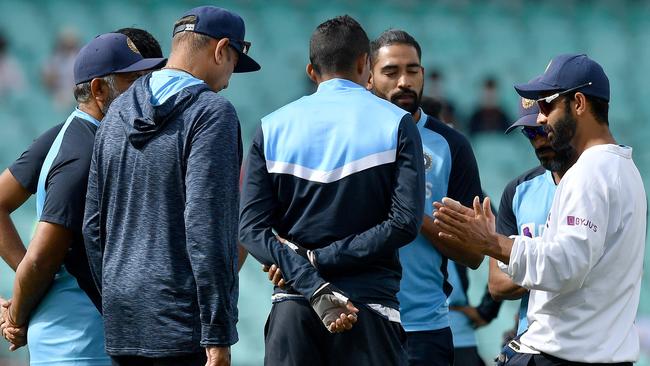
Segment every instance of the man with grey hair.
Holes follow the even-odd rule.
[[[112,101],[146,70],[159,66],[165,59],[144,59],[130,39],[123,34],[107,33],[94,39],[79,52],[75,61],[74,74],[76,85],[74,93],[78,106],[65,123],[46,132],[7,170],[0,177],[0,207],[11,207],[9,212],[21,205],[32,192],[36,190],[38,223],[33,239],[26,251],[6,211],[0,212],[0,255],[16,272],[12,299],[4,304],[1,319],[3,335],[11,344],[10,349],[15,349],[28,343],[32,364],[111,365],[104,349],[103,327],[100,314],[100,296],[91,278],[81,232],[89,164],[96,129]],[[48,151],[43,160],[43,151]]]
[[[222,8],[203,6],[188,11],[174,24],[171,55],[166,67],[140,79],[113,104],[98,131],[89,176],[84,231],[89,260],[94,279],[101,289],[106,335],[106,350],[116,365],[230,365],[230,346],[238,340],[236,328],[238,287],[237,270],[238,188],[242,150],[238,117],[232,104],[216,92],[226,88],[233,72],[257,71],[261,68],[247,53],[250,46],[244,39],[244,22],[238,15]]]

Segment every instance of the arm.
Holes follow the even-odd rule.
[[[445,242],[439,240],[439,234],[440,230],[435,223],[433,218],[425,214],[420,232],[442,255],[466,266],[473,269],[477,269],[482,262],[484,256],[481,254],[471,250],[472,246],[471,244],[464,243],[458,243],[458,245],[445,245]]]
[[[237,226],[239,165],[238,136],[239,122],[233,106],[227,103],[216,110],[202,114],[193,126],[188,138],[189,153],[186,159],[185,188],[186,195],[184,216],[185,220],[186,248],[195,282],[201,326],[200,344],[204,347],[229,347],[239,339],[236,328],[237,316],[237,243],[236,238]]]
[[[500,270],[495,259],[491,258],[489,268],[488,287],[490,293],[495,300],[513,300],[521,298],[528,290],[517,285],[512,280],[508,275]],[[501,234],[507,236],[518,235],[519,230],[513,208],[513,199],[516,188],[516,181],[512,181],[506,187],[502,195],[498,214],[496,220],[496,231]]]
[[[528,291],[528,290],[514,283],[510,277],[499,269],[497,262],[494,258],[490,258],[489,269],[489,275],[488,284],[489,292],[493,299],[497,301],[508,300],[514,300],[519,299],[525,295]]]
[[[406,114],[399,125],[398,136],[397,155],[395,163],[395,183],[392,195],[392,202],[388,218],[384,221],[364,232],[334,242],[325,247],[314,250],[316,265],[321,273],[333,273],[341,269],[355,268],[359,264],[394,251],[411,242],[416,238],[422,223],[424,200],[424,173],[422,144],[418,130],[410,114]]]
[[[15,178],[9,170],[5,170],[0,176],[0,255],[5,262],[15,271],[26,252],[25,247],[11,219],[10,214],[24,203],[29,197],[32,194],[24,188]]]
[[[241,271],[242,268],[248,255],[248,253],[244,246],[239,243],[238,244],[238,271]]]
[[[473,151],[470,144],[465,137],[459,133],[456,135],[450,135],[449,145],[452,150],[452,161],[449,179],[447,196],[459,202],[463,205],[471,207],[473,199],[478,196],[483,198],[483,194],[478,167]],[[443,255],[472,269],[477,269],[483,261],[483,255],[478,254],[471,250],[471,244],[467,243],[462,243],[461,245],[447,246],[442,242],[437,240],[438,236],[439,228],[435,226],[434,220],[425,218],[426,228],[423,226],[422,232],[429,240]]]
[[[502,304],[502,302],[494,299],[493,298],[488,290],[488,287],[486,286],[481,302],[477,307],[477,312],[483,320],[484,319],[488,324],[497,317]]]
[[[251,255],[261,263],[268,266],[275,264],[282,269],[282,275],[287,284],[304,296],[309,299],[316,291],[325,282],[308,260],[300,256],[286,246],[280,243],[273,232],[275,221],[274,215],[278,205],[274,194],[272,181],[267,169],[264,153],[264,141],[263,130],[259,128],[251,146],[244,170],[245,172],[242,189],[240,220],[240,242]]]
[[[12,326],[20,327],[26,324],[33,309],[39,302],[49,287],[56,273],[62,265],[73,236],[71,231],[60,225],[41,221],[37,226],[36,231],[25,256],[18,266],[14,283],[12,300],[9,310],[9,316],[12,321]]]
[[[89,172],[83,228],[84,243],[89,264],[90,271],[96,286],[101,294],[102,288],[103,248],[101,243],[100,226],[99,192],[97,159],[96,155],[98,150],[94,149]]]

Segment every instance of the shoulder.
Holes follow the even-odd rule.
[[[544,175],[547,171],[544,167],[540,165],[526,171],[512,180],[508,185],[512,185],[516,187],[516,186],[528,181],[532,180],[540,176]]]
[[[459,148],[470,148],[471,150],[471,145],[467,139],[462,133],[439,120],[431,116],[427,116],[427,119],[424,126],[427,129],[435,132],[439,134],[445,138],[448,142],[450,146],[455,146]]]

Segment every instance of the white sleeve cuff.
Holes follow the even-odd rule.
[[[500,270],[504,273],[511,277],[513,276],[512,271],[513,273],[513,267],[512,263],[517,261],[516,255],[512,255],[518,252],[517,250],[518,240],[519,236],[515,235],[510,235],[509,238],[514,240],[510,255],[509,264],[506,264],[502,262],[497,260],[497,263]]]

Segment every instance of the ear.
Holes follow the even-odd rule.
[[[90,86],[92,97],[98,103],[96,104],[103,103],[106,101],[109,94],[109,88],[107,84],[103,80],[99,78],[91,79]]]
[[[577,93],[576,93],[573,100],[575,104],[574,109],[577,115],[580,116],[588,112],[587,104],[587,100],[584,94],[580,92],[579,92]]]
[[[368,54],[366,53],[362,55],[357,59],[356,70],[358,74],[363,74],[366,70],[366,68],[368,68],[367,70],[370,70],[369,59]]]
[[[214,58],[216,65],[220,65],[227,61],[230,57],[228,53],[229,39],[227,38],[221,38],[223,39],[218,40],[214,53]]]
[[[366,85],[366,89],[368,90],[372,90],[373,88],[373,74],[372,69],[369,73],[369,77]]]
[[[306,67],[306,72],[308,76],[315,84],[319,84],[319,76],[318,74],[311,63],[308,63]]]

